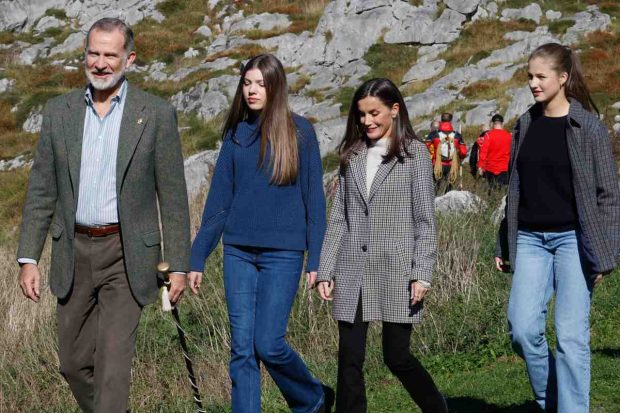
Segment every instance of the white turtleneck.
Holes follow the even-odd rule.
[[[370,144],[368,148],[366,167],[366,182],[367,196],[369,196],[371,186],[377,171],[380,165],[383,161],[383,156],[387,154],[389,146],[389,137],[388,136],[375,140],[370,140]]]

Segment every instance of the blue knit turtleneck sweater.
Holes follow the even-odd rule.
[[[260,140],[260,134],[257,118],[239,123],[234,136],[227,135],[223,142],[213,175],[199,231],[193,243],[190,265],[192,271],[203,272],[206,259],[216,246],[222,234],[224,244],[294,250],[308,250],[306,271],[318,270],[319,256],[326,225],[325,200],[322,183],[322,167],[318,143],[312,124],[307,119],[294,114],[293,118],[297,129],[299,156],[299,175],[294,183],[281,186],[270,184],[271,170],[267,167],[258,167]],[[263,165],[269,165],[269,150],[267,149]]]

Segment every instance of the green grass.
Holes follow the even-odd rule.
[[[391,80],[396,84],[400,84],[404,75],[417,60],[417,47],[409,45],[389,44],[380,42],[371,46],[364,56],[364,59],[371,68],[370,72],[364,76],[364,80],[380,77],[381,78],[387,78]]]
[[[224,114],[220,115],[213,119],[207,122],[203,121],[197,115],[183,115],[179,116],[179,125],[182,129],[181,136],[183,154],[185,158],[193,154],[206,150],[216,149],[217,143],[221,138],[221,130]]]
[[[322,158],[322,162],[323,172],[326,173],[336,170],[339,166],[340,162],[340,158],[337,152],[333,151],[335,152],[330,152],[327,154]]]

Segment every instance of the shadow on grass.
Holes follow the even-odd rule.
[[[602,356],[614,358],[620,358],[620,348],[602,348],[600,349],[595,349],[591,352],[594,354],[602,355]]]
[[[469,397],[455,397],[453,398],[448,398],[449,413],[529,413],[540,412],[537,410],[537,406],[533,401],[519,404],[515,404],[508,406],[499,406],[485,402],[487,401]]]

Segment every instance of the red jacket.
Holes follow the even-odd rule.
[[[503,172],[507,172],[510,155],[511,139],[512,138],[510,133],[503,129],[491,129],[487,133],[480,151],[478,163],[478,167],[495,175],[498,175]]]
[[[426,138],[425,143],[429,151],[433,165],[435,164],[436,158],[435,154],[440,144],[441,140],[439,135],[440,131],[434,131],[429,134]],[[457,152],[461,160],[466,157],[467,153],[467,147],[461,134],[457,132],[453,132],[454,136],[453,142],[454,148]],[[447,166],[451,165],[451,159],[442,159],[442,165]]]

